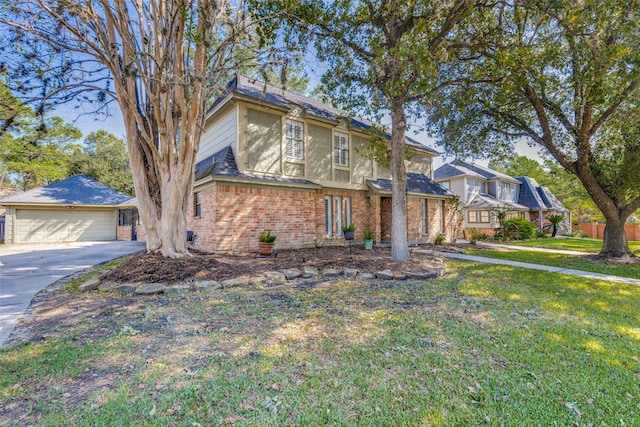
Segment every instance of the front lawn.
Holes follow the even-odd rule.
[[[599,273],[631,278],[640,279],[640,263],[632,262],[624,263],[613,260],[601,259],[594,259],[588,256],[572,255],[524,250],[512,250],[502,249],[494,250],[469,248],[465,250],[466,254],[535,264],[539,264],[580,270]]]
[[[253,286],[184,295],[128,298],[98,293],[78,295],[63,292],[54,298],[75,298],[52,306],[47,316],[59,319],[59,329],[44,334],[35,343],[0,351],[0,425],[185,425],[244,425],[267,426],[331,425],[412,426],[445,425],[562,425],[640,425],[640,288],[496,265],[452,261],[446,278],[432,281],[320,281],[270,287]]]
[[[583,238],[541,238],[522,241],[510,241],[505,243],[510,245],[514,245],[553,249],[570,250],[584,252],[597,253],[601,251],[603,243],[601,239]],[[637,254],[640,254],[640,242],[636,241],[630,241],[629,246],[631,251]]]

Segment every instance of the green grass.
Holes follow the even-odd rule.
[[[540,252],[527,250],[508,250],[504,249],[496,250],[472,249],[467,249],[464,253],[472,255],[537,264],[553,266],[599,273],[631,278],[640,279],[640,264],[623,264],[610,260],[599,260],[595,261],[578,255],[572,255],[553,253]]]
[[[601,251],[603,243],[601,239],[583,238],[566,238],[541,238],[522,241],[510,241],[506,244],[513,245],[555,249],[568,250],[593,253],[597,253]],[[636,254],[640,254],[640,242],[636,241],[630,241],[629,244],[630,250]]]
[[[394,282],[326,282],[311,286],[249,287],[182,296],[145,298],[136,310],[105,308],[112,316],[80,319],[60,337],[0,352],[0,424],[19,425],[147,425],[151,426],[234,425],[276,426],[320,425],[369,426],[490,425],[562,426],[640,425],[640,288],[504,266],[457,262],[448,264],[449,273],[443,280]],[[107,326],[112,332],[96,337],[90,332]]]

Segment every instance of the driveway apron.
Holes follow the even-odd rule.
[[[118,257],[145,249],[143,242],[118,241],[108,242],[77,242],[58,244],[32,244],[6,245],[0,246],[0,348],[13,330],[17,321],[29,306],[33,297],[41,290],[56,281],[71,274]]]

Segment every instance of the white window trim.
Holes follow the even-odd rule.
[[[301,121],[288,118],[285,121],[285,152],[287,159],[304,160],[305,150],[305,124]],[[295,132],[296,128],[300,130],[300,137],[296,139]]]
[[[428,203],[427,199],[421,199],[421,224],[422,232],[423,236],[428,234]]]
[[[332,216],[333,208],[333,203],[332,196],[325,196],[325,220],[326,222],[325,227],[326,237],[333,237],[333,214]]]
[[[345,196],[344,199],[344,212],[345,224],[349,226],[352,222],[351,201],[351,197],[349,196]]]
[[[334,131],[333,141],[334,141],[334,163],[336,166],[348,168],[349,167],[350,155],[350,145],[349,134],[344,132]]]
[[[342,196],[334,196],[334,221],[336,225],[335,230],[335,236],[342,236],[342,227],[344,224],[343,220],[342,203]]]

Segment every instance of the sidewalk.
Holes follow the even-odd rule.
[[[587,255],[589,252],[571,251],[573,250],[556,249],[542,248],[526,246],[517,245],[513,245],[494,243],[478,242],[477,245],[485,248],[502,249],[517,250],[524,251],[522,250],[530,251],[550,253],[555,253],[569,255]]]
[[[629,278],[579,270],[559,267],[528,263],[484,257],[446,252],[435,251],[420,249],[414,249],[414,252],[421,253],[437,254],[439,256],[463,260],[486,263],[505,265],[522,268],[546,271],[556,273],[612,282],[617,283],[625,283],[640,286],[640,279]],[[554,251],[553,252],[559,253],[562,251]],[[566,252],[574,252],[572,251],[563,251]]]

